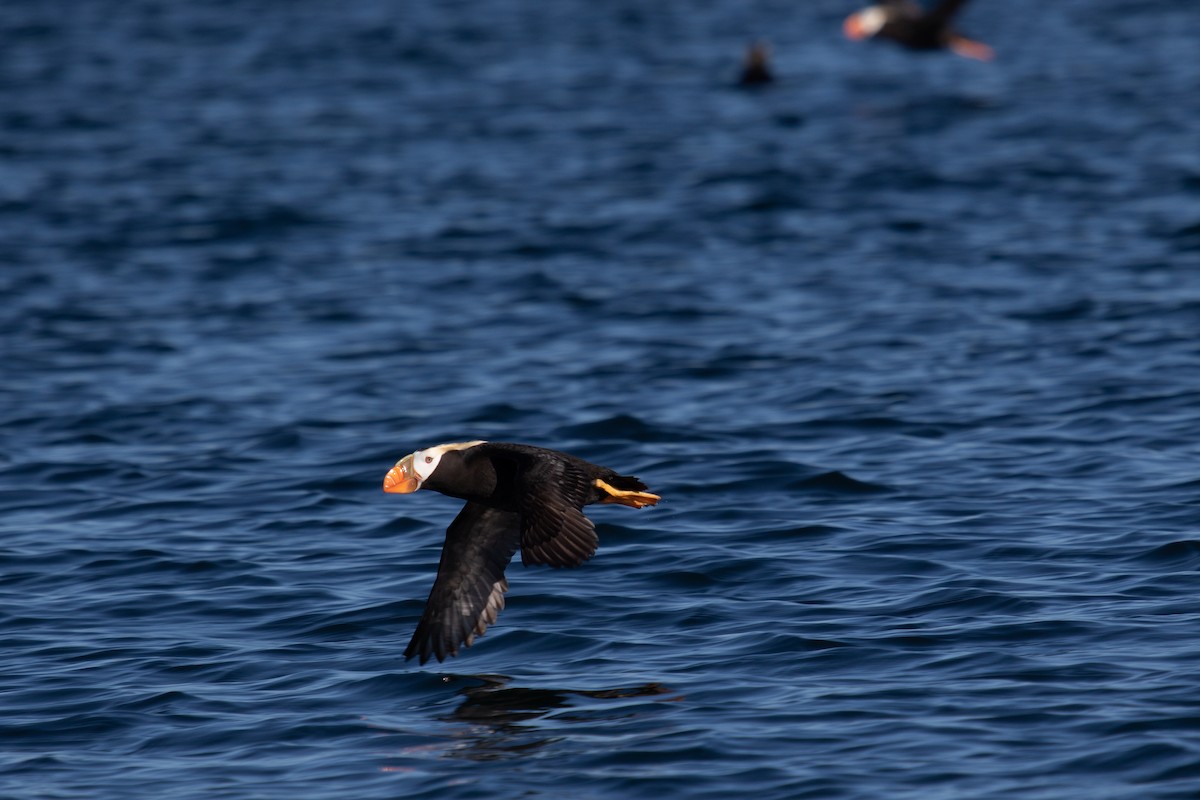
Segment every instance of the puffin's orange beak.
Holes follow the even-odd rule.
[[[413,465],[413,455],[410,454],[397,463],[386,475],[383,484],[383,491],[389,493],[410,493],[416,491],[420,486],[420,481],[415,473]]]
[[[861,11],[847,17],[843,23],[843,31],[846,38],[853,40],[860,40],[867,37],[861,18]]]

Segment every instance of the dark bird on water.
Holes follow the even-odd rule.
[[[447,529],[437,575],[419,624],[404,654],[406,659],[418,656],[422,666],[433,656],[439,661],[458,654],[459,645],[471,646],[476,636],[483,635],[504,607],[505,569],[519,546],[523,565],[578,566],[593,556],[599,544],[594,525],[582,512],[583,506],[594,503],[613,503],[639,508],[655,504],[660,500],[639,480],[561,452],[522,444],[473,441],[439,445],[414,452],[400,460],[386,475],[383,486],[385,493],[410,493],[423,488],[468,501]]]
[[[763,86],[773,81],[773,77],[770,67],[770,49],[764,42],[754,42],[748,47],[739,79],[739,85],[745,87]]]
[[[843,29],[846,36],[854,40],[879,38],[890,39],[913,50],[931,50],[948,49],[959,55],[980,60],[992,60],[994,52],[987,44],[964,37],[950,27],[951,20],[968,0],[943,0],[927,12],[915,0],[885,0],[879,3],[852,14],[844,20]]]

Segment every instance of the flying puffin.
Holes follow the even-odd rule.
[[[503,572],[519,546],[523,564],[574,568],[593,556],[599,544],[594,525],[581,511],[590,503],[613,503],[639,508],[657,503],[661,497],[648,492],[640,480],[561,452],[523,444],[472,441],[434,446],[405,456],[385,475],[383,491],[404,494],[423,488],[468,501],[448,527],[436,578],[418,626],[404,653],[406,660],[418,655],[420,664],[457,655],[460,643],[470,647],[477,635],[483,635],[505,606],[504,592],[509,588]]]
[[[918,50],[949,49],[959,55],[980,60],[991,60],[994,54],[992,48],[985,44],[965,37],[950,28],[950,21],[967,0],[944,0],[927,13],[915,0],[884,0],[879,3],[857,12],[846,18],[843,24],[844,35],[853,40],[880,38],[891,39],[908,48]]]

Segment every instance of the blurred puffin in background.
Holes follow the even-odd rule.
[[[950,28],[951,20],[968,0],[943,0],[928,12],[914,0],[886,0],[848,16],[842,26],[847,38],[854,40],[881,38],[892,40],[908,48],[916,50],[933,50],[948,49],[959,55],[983,61],[991,60],[994,56],[992,48],[981,42],[967,38]]]
[[[756,87],[771,83],[774,79],[770,66],[770,48],[765,42],[757,41],[748,46],[738,84],[743,87]]]

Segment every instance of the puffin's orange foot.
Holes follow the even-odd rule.
[[[982,61],[991,61],[994,57],[994,52],[992,48],[984,43],[969,39],[960,35],[955,34],[950,37],[948,46],[951,51],[961,56]]]
[[[598,478],[593,481],[594,485],[609,495],[602,499],[601,503],[615,503],[637,508],[655,505],[661,498],[660,496],[647,492],[616,489],[602,480]]]

